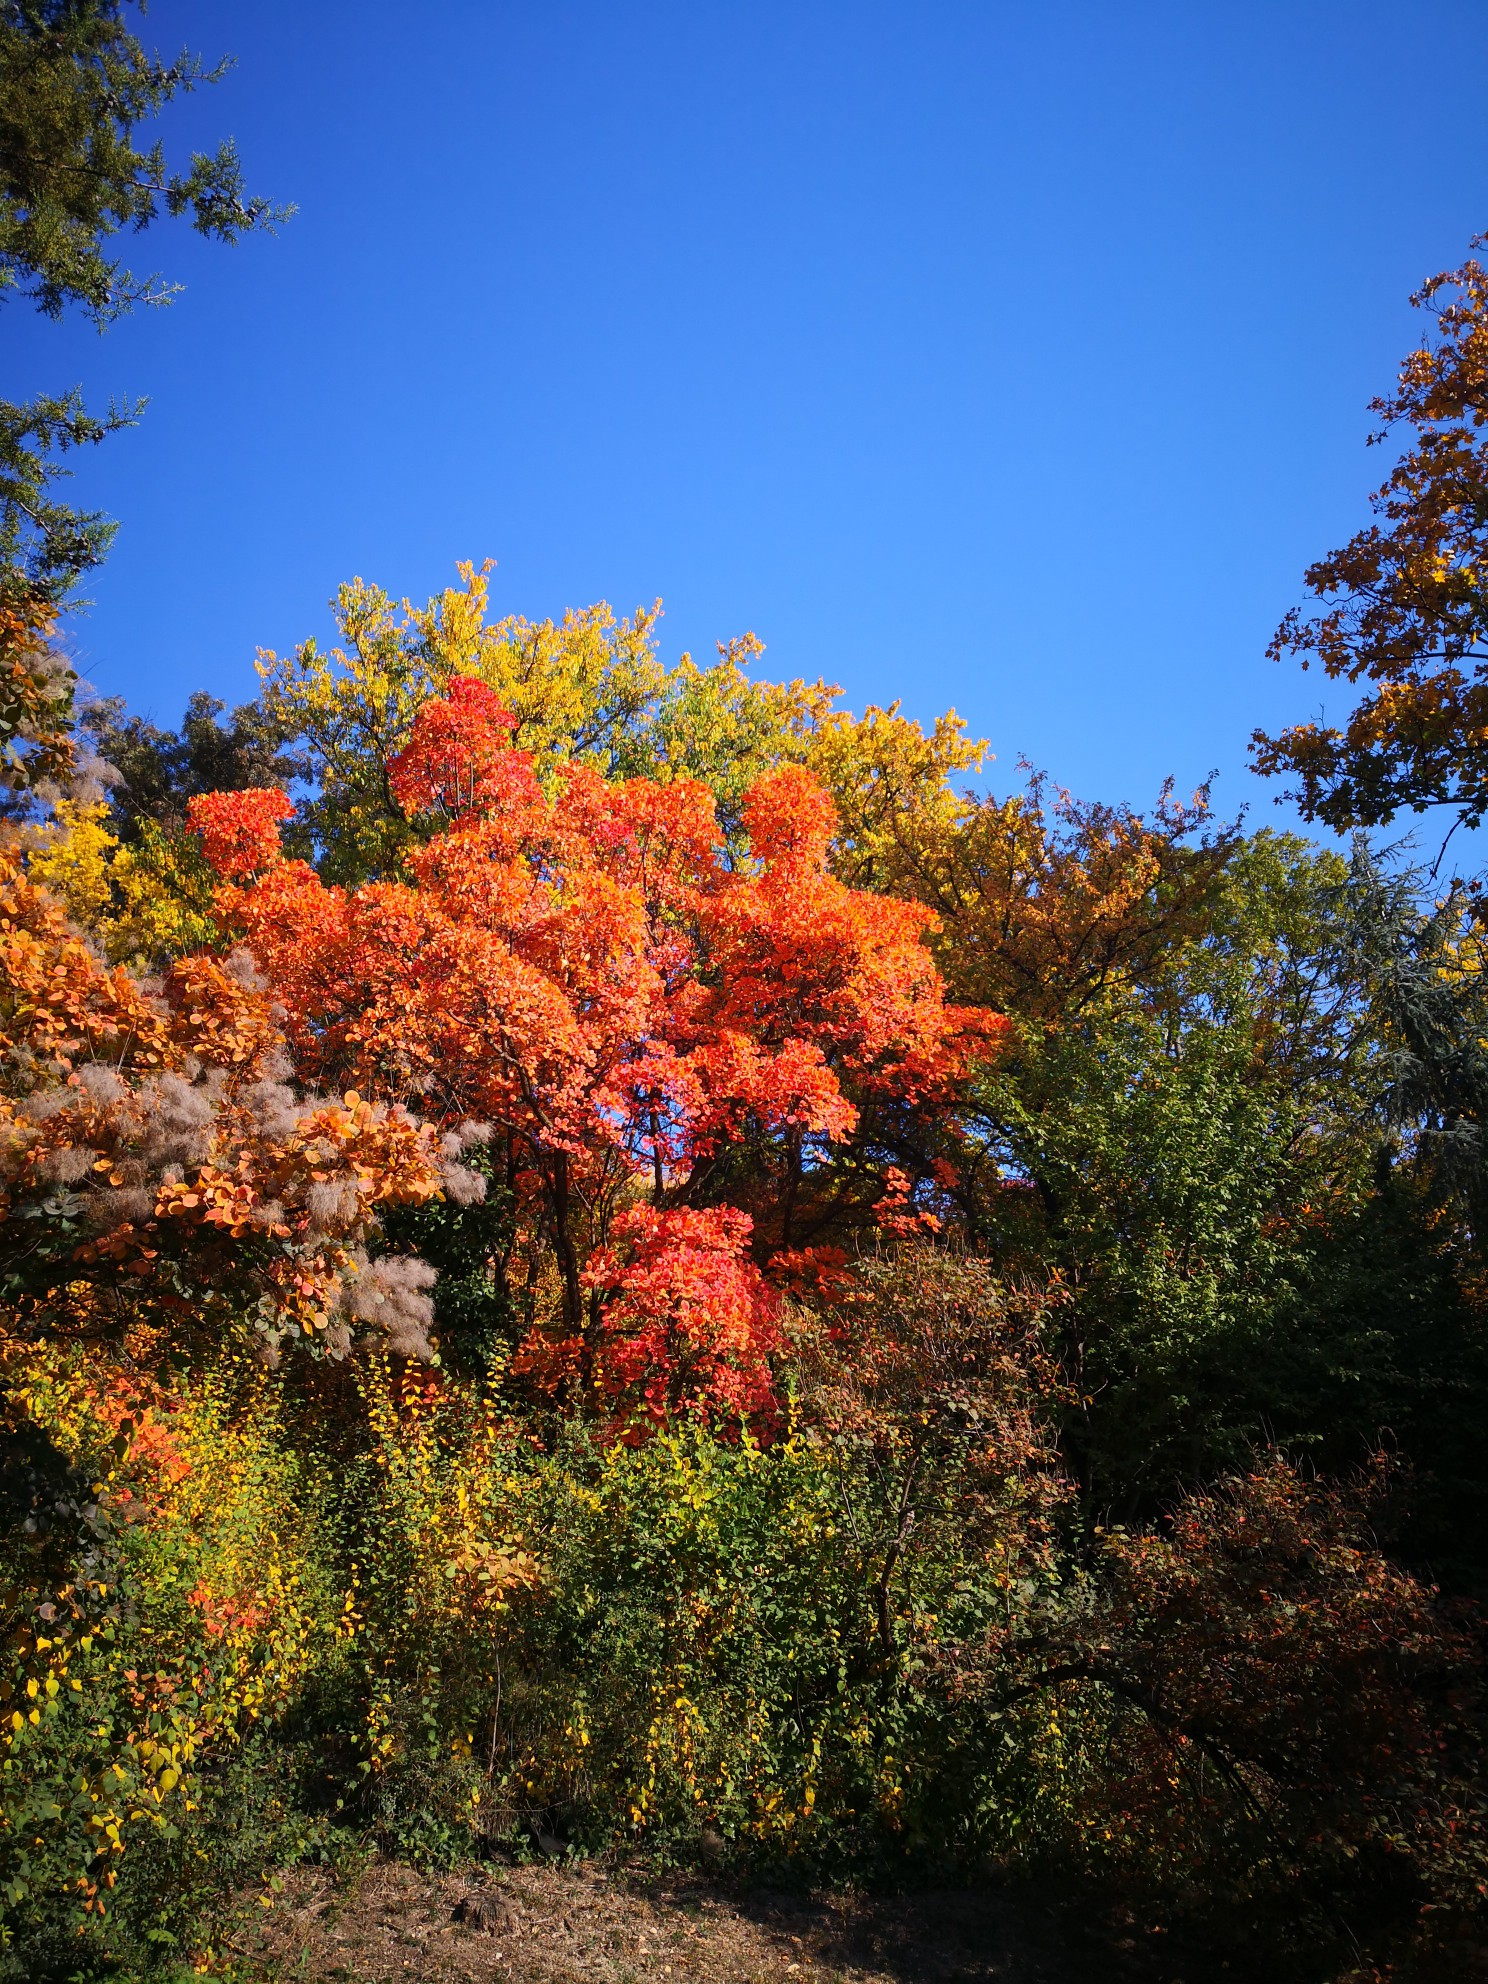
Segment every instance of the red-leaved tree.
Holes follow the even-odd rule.
[[[551,796],[510,741],[510,716],[482,684],[457,677],[447,697],[427,703],[389,773],[392,791],[428,833],[401,876],[342,890],[265,846],[272,796],[250,790],[196,801],[192,817],[223,880],[217,906],[268,975],[303,1075],[447,1121],[476,1116],[492,1125],[523,1224],[531,1286],[543,1252],[557,1279],[552,1341],[583,1345],[575,1368],[651,1410],[703,1399],[731,1411],[759,1405],[773,1324],[771,1305],[748,1278],[779,1251],[797,1259],[885,1205],[901,1220],[907,1199],[937,1189],[905,1126],[952,1105],[975,1059],[997,1044],[1002,1023],[987,1012],[949,1005],[925,940],[934,919],[924,909],[851,890],[829,872],[833,804],[811,775],[792,767],[760,779],[744,807],[751,854],[741,866],[725,858],[710,793],[694,780],[608,782],[589,766],[566,766]],[[706,1349],[693,1287],[723,1285]],[[654,1224],[636,1223],[638,1198],[648,1199]]]

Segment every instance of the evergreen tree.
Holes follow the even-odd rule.
[[[137,233],[163,216],[188,218],[198,234],[230,243],[288,213],[245,193],[239,157],[230,138],[214,152],[193,154],[186,170],[171,169],[159,142],[141,150],[135,138],[174,98],[222,77],[228,63],[209,68],[187,51],[168,62],[148,52],[127,26],[124,0],[5,0],[0,6],[0,293],[23,295],[54,320],[74,308],[101,328],[142,304],[167,304],[179,287],[133,271],[111,253],[112,238],[125,230]],[[79,388],[22,402],[0,400],[0,581],[7,590],[59,601],[105,554],[114,527],[104,516],[65,503],[52,491],[67,453],[100,440],[137,419],[141,402],[90,413]]]

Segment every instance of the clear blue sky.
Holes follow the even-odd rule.
[[[254,187],[301,207],[281,236],[217,250],[163,227],[129,247],[188,286],[178,303],[99,337],[6,311],[9,391],[70,385],[152,398],[142,427],[92,455],[77,486],[123,522],[75,648],[97,686],[172,721],[192,687],[248,696],[254,649],[328,633],[327,596],[352,573],[424,597],[464,558],[497,557],[496,605],[537,615],[604,597],[620,608],[664,596],[667,653],[753,627],[768,644],[763,673],[828,675],[855,705],[897,697],[924,718],[953,703],[994,746],[999,789],[1025,752],[1080,793],[1145,801],[1170,770],[1187,787],[1218,766],[1220,804],[1274,818],[1244,759],[1249,729],[1343,706],[1328,686],[1262,656],[1305,566],[1358,525],[1381,458],[1365,451],[1366,407],[1417,333],[1405,295],[1488,223],[1488,7],[1480,0],[1006,3],[1002,0],[432,0],[417,9],[369,0],[159,0],[145,38],[238,55],[235,75],[169,117],[176,146],[236,134]]]

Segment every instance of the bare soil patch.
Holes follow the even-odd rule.
[[[396,1862],[378,1861],[345,1886],[328,1874],[301,1870],[284,1876],[283,1892],[233,1938],[232,1951],[251,1973],[271,1979],[392,1984],[640,1984],[640,1980],[671,1980],[673,1984],[1071,1984],[1084,1968],[1070,1962],[1053,1922],[995,1892],[924,1892],[902,1897],[778,1892],[595,1862],[477,1870],[468,1876],[428,1877]]]

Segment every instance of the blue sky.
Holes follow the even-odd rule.
[[[1488,225],[1488,6],[1451,0],[1072,5],[958,1],[434,0],[419,9],[365,0],[158,1],[144,23],[148,41],[237,54],[237,72],[169,117],[172,146],[236,134],[254,187],[301,208],[279,237],[217,250],[163,227],[130,244],[131,259],[184,281],[183,297],[103,336],[6,311],[9,391],[84,383],[92,396],[149,394],[143,426],[90,456],[76,486],[123,523],[74,648],[98,687],[173,721],[191,688],[250,695],[253,650],[329,633],[328,594],[353,573],[422,597],[448,581],[458,558],[496,557],[495,604],[537,616],[603,597],[625,610],[661,594],[668,654],[753,627],[769,645],[762,673],[827,675],[854,706],[898,697],[917,716],[955,705],[997,752],[993,786],[1011,784],[1022,752],[1081,794],[1146,802],[1169,771],[1185,788],[1218,767],[1220,806],[1276,818],[1245,764],[1249,730],[1345,706],[1333,688],[1263,655],[1306,565],[1358,526],[1382,460],[1365,450],[1367,406],[1419,332],[1406,294]]]

